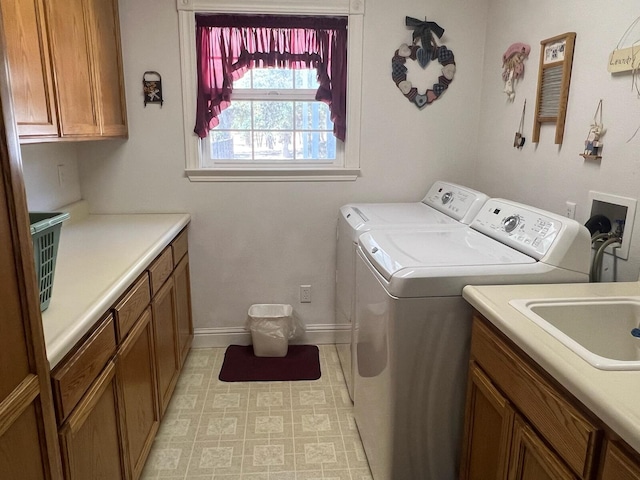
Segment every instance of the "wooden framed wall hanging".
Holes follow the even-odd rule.
[[[567,103],[571,77],[572,63],[576,36],[576,32],[570,32],[541,41],[541,47],[537,94],[532,142],[539,143],[540,130],[542,123],[555,123],[556,128],[555,135],[555,144],[561,144],[563,140]]]
[[[155,71],[145,71],[143,75],[143,80],[144,106],[146,107],[148,103],[158,104],[159,103],[162,108],[163,104],[161,75]],[[152,79],[148,78],[148,76],[156,77],[158,78]]]

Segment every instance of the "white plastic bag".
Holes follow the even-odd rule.
[[[292,306],[287,304],[256,304],[251,306],[248,313],[249,316],[246,327],[251,333],[255,356],[271,357],[286,356],[288,349],[288,344],[289,340],[301,335],[304,329],[301,323],[293,314]]]

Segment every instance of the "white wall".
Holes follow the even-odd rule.
[[[440,178],[471,185],[478,149],[470,139],[476,136],[480,104],[480,75],[483,63],[483,41],[487,16],[487,1],[465,1],[403,0],[392,2],[369,0],[366,9],[363,94],[362,177],[355,182],[273,183],[191,183],[184,176],[179,49],[175,0],[120,0],[120,8],[130,139],[79,145],[82,193],[94,212],[141,212],[184,211],[193,214],[190,241],[195,328],[225,328],[243,326],[248,308],[253,303],[291,303],[306,325],[334,323],[335,230],[338,207],[350,201],[404,201],[420,199],[433,181]],[[442,98],[421,111],[407,101],[391,80],[391,57],[400,44],[411,40],[411,31],[404,26],[404,15],[438,21],[446,30],[444,41],[455,54],[458,68],[454,82]],[[161,72],[165,104],[143,107],[141,80],[145,69]],[[298,303],[298,285],[312,284],[312,304]]]
[[[477,144],[476,188],[562,214],[567,200],[577,202],[576,219],[584,223],[589,216],[588,191],[594,190],[637,199],[640,195],[639,133],[631,142],[626,143],[640,125],[640,100],[632,90],[630,74],[612,75],[607,72],[608,57],[629,25],[640,13],[637,0],[623,0],[605,6],[598,0],[544,0],[521,2],[505,0],[491,0],[486,38],[484,72],[481,85],[482,95],[481,119]],[[570,31],[577,32],[575,52],[563,146],[554,145],[554,126],[542,126],[539,145],[531,144],[532,123],[535,107],[540,41]],[[502,53],[515,41],[531,44],[531,53],[525,67],[525,79],[518,84],[515,103],[511,104],[506,101],[501,78]],[[599,99],[603,99],[603,120],[608,133],[602,138],[604,145],[602,161],[585,161],[580,155]],[[637,280],[640,261],[640,225],[636,222],[632,239],[630,261],[618,263],[618,280]],[[513,137],[518,128],[524,99],[528,101],[525,125],[526,144],[520,152],[513,147]],[[636,28],[629,38],[633,41],[640,39],[640,28]]]
[[[81,191],[78,168],[77,155],[77,146],[73,143],[58,143],[56,144],[42,144],[22,145],[21,150],[25,187],[27,194],[28,206],[30,211],[51,211],[81,199]],[[59,166],[63,169],[62,179],[59,174]]]

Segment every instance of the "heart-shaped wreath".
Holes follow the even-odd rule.
[[[407,99],[421,109],[439,98],[453,80],[456,68],[453,52],[443,45],[439,46],[435,43],[434,34],[440,39],[445,31],[434,22],[421,21],[410,17],[406,17],[406,25],[414,28],[412,45],[403,44],[396,50],[392,60],[392,78],[398,88]],[[417,89],[407,78],[407,70],[406,63],[407,59],[417,61],[424,70],[432,60],[437,60],[442,66],[442,72],[432,89],[427,89],[424,94],[419,94]],[[417,45],[419,40],[423,46]]]

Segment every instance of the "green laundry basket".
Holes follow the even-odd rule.
[[[40,212],[30,212],[29,215],[35,262],[37,280],[39,288],[40,306],[42,312],[48,308],[51,298],[58,246],[62,224],[63,221],[69,218],[69,213],[52,212],[50,213]]]

